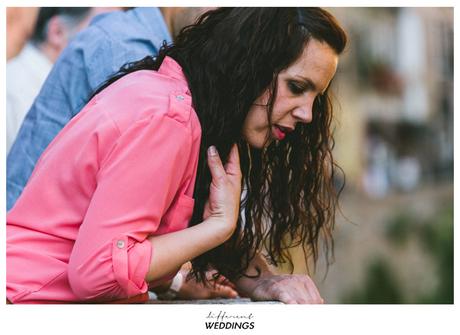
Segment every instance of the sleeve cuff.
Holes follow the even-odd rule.
[[[120,236],[112,240],[112,260],[115,279],[116,279],[120,286],[126,293],[128,297],[147,292],[148,288],[148,284],[145,280],[149,267],[151,258],[152,246],[148,238],[141,242],[139,242],[127,236]]]

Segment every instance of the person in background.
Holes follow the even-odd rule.
[[[115,8],[83,7],[41,7],[39,12],[34,31],[29,41],[17,56],[8,61],[6,67],[6,97],[7,105],[6,109],[7,151],[8,152],[14,140],[24,118],[27,113],[58,56],[68,43],[78,32],[86,27],[95,15],[114,9]]]
[[[20,52],[27,41],[30,37],[32,35],[39,11],[39,7],[6,7],[6,55],[8,60],[16,56]]]
[[[182,28],[193,23],[199,15],[210,9],[199,7],[166,7],[164,8],[140,8],[103,14],[96,17],[89,26],[76,36],[64,50],[54,65],[39,94],[28,113],[7,158],[7,210],[11,209],[26,184],[38,158],[57,133],[81,110],[92,92],[124,64],[143,57],[147,54],[156,54],[164,41],[169,44]],[[217,281],[212,281],[213,286],[207,287],[195,281],[186,281],[185,278],[189,272],[190,264],[185,264],[174,278],[158,286],[153,285],[149,288],[161,297],[188,299],[200,299],[220,297],[233,298],[237,296],[232,284],[221,278]]]

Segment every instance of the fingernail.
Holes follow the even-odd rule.
[[[217,155],[217,150],[215,146],[210,146],[208,149],[208,153],[210,156],[214,156]]]

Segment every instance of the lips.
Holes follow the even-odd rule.
[[[279,125],[274,125],[274,131],[273,131],[275,136],[278,140],[282,140],[285,138],[286,134],[291,132],[295,129],[292,128]]]

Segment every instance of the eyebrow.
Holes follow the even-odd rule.
[[[294,76],[300,79],[308,85],[310,89],[315,90],[313,91],[318,91],[317,85],[309,78],[301,76],[301,75]],[[318,93],[321,95],[323,95],[325,92],[327,88],[327,87],[322,91]]]

